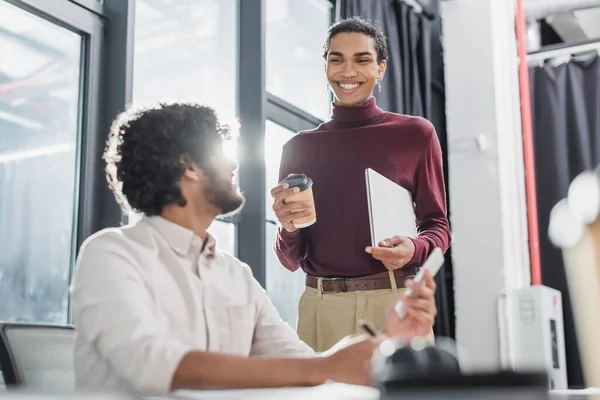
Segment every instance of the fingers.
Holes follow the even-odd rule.
[[[299,201],[300,202],[280,203],[276,203],[273,205],[273,209],[277,218],[282,225],[290,224],[293,220],[305,217],[311,216],[313,211],[311,202]]]
[[[392,248],[388,248],[376,247],[369,246],[364,250],[368,253],[371,254],[375,258],[380,260],[384,258],[391,258],[398,257],[398,254],[397,249]]]
[[[412,318],[420,325],[426,326],[428,327],[433,326],[437,312],[437,308],[435,302],[432,290],[426,286],[418,285],[421,288],[415,287],[410,287],[414,294],[410,296],[401,296],[400,301],[404,302],[408,308],[408,315]],[[418,293],[418,297],[414,295]]]
[[[406,288],[411,289],[412,293],[411,297],[415,298],[419,298],[433,301],[436,287],[435,286],[435,281],[431,282],[433,286],[427,285],[418,284],[411,280],[407,280],[405,283]],[[426,271],[426,274],[430,272]]]
[[[296,202],[282,203],[277,203],[273,205],[273,211],[277,214],[285,215],[291,212],[298,212],[310,209],[312,204],[307,201],[300,201]]]
[[[273,198],[275,198],[276,195],[282,191],[288,189],[290,185],[286,184],[281,184],[271,189],[270,193]]]
[[[292,222],[294,220],[313,215],[312,214],[312,210],[308,209],[304,209],[303,211],[297,211],[284,209],[276,212],[276,216],[280,223],[285,224]]]
[[[273,198],[280,192],[289,188],[289,184],[285,183],[284,184],[280,184],[277,186],[271,189],[270,193]],[[290,173],[289,175],[288,173],[288,177],[296,174],[292,173]]]
[[[386,338],[380,335],[375,337],[369,336],[364,339],[364,350],[368,353],[368,357],[369,359],[373,352],[373,350],[374,352],[384,339]]]
[[[372,247],[368,247],[364,250],[373,256],[373,258],[378,260],[382,262],[388,270],[393,270],[401,268],[405,266],[409,262],[411,257],[408,256],[408,254],[404,254],[400,248],[388,248]]]
[[[290,187],[283,189],[276,191],[275,190],[274,199],[274,206],[284,204],[284,200],[288,197],[299,192],[299,188],[296,187],[292,188],[288,188]],[[280,185],[283,186],[287,186],[287,184],[285,185]]]
[[[435,318],[437,314],[437,309],[435,308],[430,311],[425,311],[409,308],[408,314],[412,319],[420,325],[423,325],[428,327],[432,327],[435,322]]]
[[[408,238],[399,236],[396,236],[383,240],[379,243],[379,246],[384,247],[393,247],[403,243],[403,242]]]
[[[437,287],[437,286],[433,276],[430,271],[425,271],[424,282],[425,282],[425,286],[432,290],[434,293]]]
[[[424,273],[424,279],[422,284],[417,284],[412,280],[408,280],[405,282],[405,286],[413,291],[416,295],[423,296],[433,296],[437,287],[437,285],[430,271],[426,270]]]
[[[412,259],[411,249],[406,246],[397,245],[394,247],[375,247],[369,246],[365,248],[365,251],[370,254],[375,258],[379,260],[390,259],[396,259],[406,257],[410,254]]]
[[[427,299],[417,298],[411,296],[406,297],[400,297],[399,301],[401,301],[410,309],[414,309],[419,311],[428,312],[432,309],[432,301]]]
[[[371,253],[374,259],[378,260],[385,264],[388,269],[395,269],[400,268],[406,265],[410,260],[409,256],[400,252],[381,252],[382,249],[378,248],[367,248],[366,251]],[[384,249],[387,250],[393,250],[391,249]]]

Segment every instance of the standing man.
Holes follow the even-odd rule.
[[[334,94],[331,119],[312,131],[301,132],[284,145],[280,169],[280,180],[292,173],[305,173],[313,180],[315,206],[318,216],[317,222],[308,228],[296,229],[291,220],[310,214],[310,204],[284,202],[295,190],[284,184],[272,189],[273,208],[280,223],[274,249],[282,265],[293,272],[300,267],[307,274],[305,291],[299,302],[298,333],[301,339],[318,351],[328,348],[344,336],[357,331],[359,318],[369,319],[377,328],[382,328],[384,311],[394,300],[405,285],[405,280],[415,275],[432,250],[439,246],[445,253],[450,243],[449,223],[447,219],[441,149],[433,125],[423,118],[389,113],[379,108],[372,94],[375,86],[379,86],[385,72],[388,56],[387,39],[381,30],[367,21],[354,17],[335,24],[329,29],[324,47],[325,68],[329,86]],[[418,230],[417,238],[393,237],[381,242],[377,248],[370,247],[370,230],[365,183],[365,169],[369,167],[409,190],[413,197]]]

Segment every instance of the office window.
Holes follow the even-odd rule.
[[[152,0],[136,0],[136,9],[134,61],[133,100],[136,104],[152,103],[161,100],[177,100],[182,99],[206,104],[216,109],[224,120],[234,120],[236,106],[237,48],[237,0],[179,0],[175,2],[168,2]],[[219,249],[235,254],[235,225],[217,220],[209,230],[216,237]]]
[[[67,323],[68,289],[75,245],[78,184],[78,157],[82,62],[82,38],[77,34],[0,0],[0,255],[0,320],[51,323]]]
[[[267,121],[265,135],[266,191],[266,214],[267,218],[266,227],[266,289],[268,294],[284,321],[294,328],[296,327],[298,301],[304,289],[305,275],[301,269],[293,273],[281,266],[273,250],[273,243],[277,230],[278,223],[275,214],[272,209],[272,200],[269,189],[277,185],[282,147],[295,133],[271,121]]]
[[[175,2],[167,2],[152,0],[137,0],[136,5],[133,103],[147,103],[165,99],[184,99],[207,104],[216,109],[226,118],[235,116],[237,43],[236,36],[236,0],[179,0]]]
[[[326,85],[327,81],[325,77],[322,49],[326,32],[331,23],[332,3],[327,0],[266,0],[266,86],[268,92],[323,120],[327,120],[329,116],[331,97]]]

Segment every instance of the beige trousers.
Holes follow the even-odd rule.
[[[297,332],[301,340],[318,352],[326,351],[343,338],[348,335],[359,333],[365,333],[358,323],[362,319],[366,320],[377,330],[383,329],[385,323],[386,311],[393,304],[405,289],[396,287],[396,279],[391,279],[392,289],[328,293],[323,293],[320,289],[323,279],[319,279],[319,289],[306,287],[300,299],[298,309],[298,319]],[[433,343],[433,333],[430,339]]]

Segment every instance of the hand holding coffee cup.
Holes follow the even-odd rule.
[[[310,226],[316,222],[316,213],[315,211],[312,187],[313,181],[304,174],[291,174],[279,183],[279,185],[271,190],[271,194],[274,198],[273,209],[279,222],[288,232],[294,232],[298,229]]]

